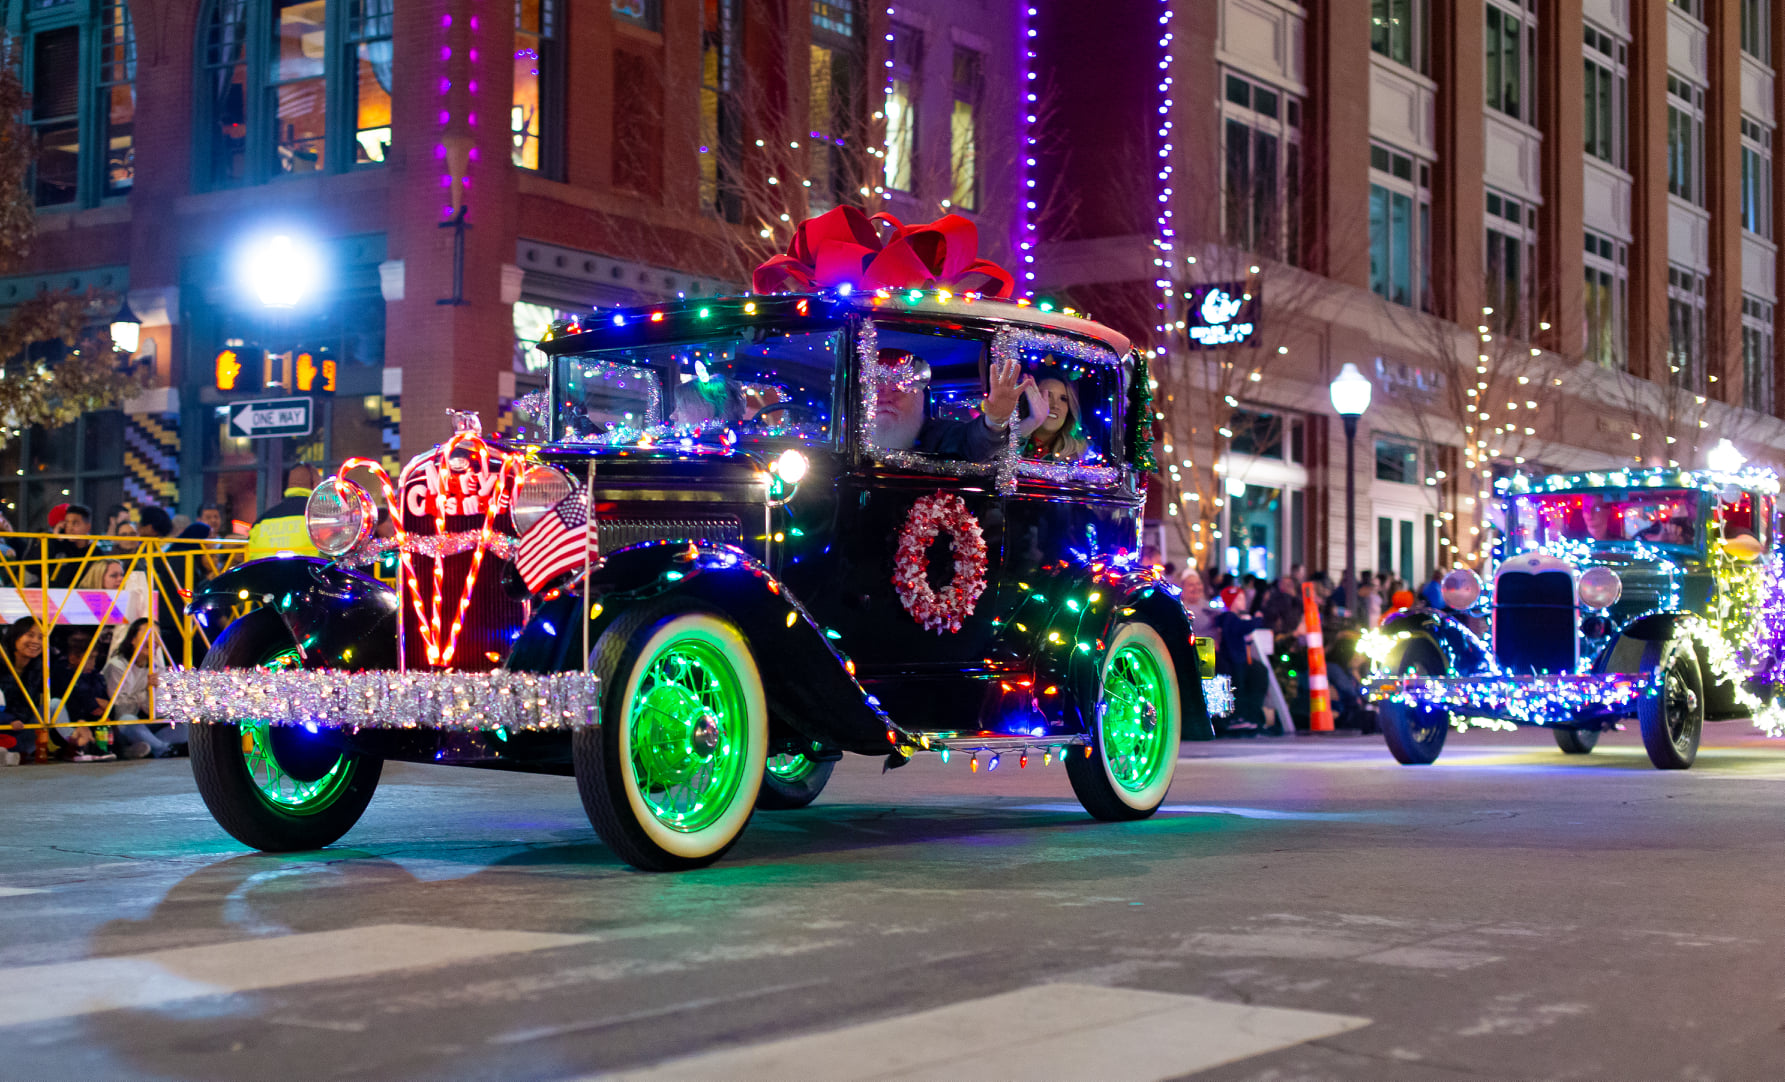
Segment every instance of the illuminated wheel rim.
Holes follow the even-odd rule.
[[[1103,752],[1111,778],[1119,788],[1138,795],[1155,785],[1176,751],[1168,739],[1171,727],[1167,722],[1167,711],[1171,708],[1165,668],[1160,658],[1142,642],[1133,642],[1120,646],[1107,664],[1104,680],[1101,733]]]
[[[259,719],[244,719],[237,723],[241,733],[244,764],[251,780],[262,800],[277,810],[298,815],[315,813],[331,805],[345,786],[351,772],[346,755],[338,757],[323,775],[312,781],[299,780],[288,775],[278,761],[272,746],[270,722]],[[276,656],[262,667],[275,670],[296,669],[301,662],[294,650]]]
[[[768,773],[783,782],[796,783],[804,780],[812,774],[817,767],[817,763],[803,754],[783,753],[769,757],[766,767]]]
[[[683,833],[696,833],[715,824],[733,807],[742,791],[748,754],[748,713],[742,680],[727,653],[704,639],[678,638],[666,643],[646,662],[627,722],[632,776],[644,808],[664,827]]]

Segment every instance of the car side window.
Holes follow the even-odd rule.
[[[994,467],[1008,447],[1008,430],[987,420],[982,411],[987,388],[988,343],[984,339],[941,333],[917,326],[880,323],[873,326],[874,356],[862,358],[866,446],[880,459],[917,455],[963,467]]]

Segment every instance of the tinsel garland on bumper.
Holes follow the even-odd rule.
[[[230,724],[249,718],[277,724],[351,729],[534,730],[572,730],[598,724],[600,682],[596,675],[576,672],[546,674],[500,670],[484,673],[296,671],[240,670],[176,670],[162,673],[156,697],[158,710],[166,718],[182,721]]]

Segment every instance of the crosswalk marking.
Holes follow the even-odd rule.
[[[43,889],[33,888],[26,888],[8,887],[0,886],[0,898],[20,896],[47,893]]]
[[[1369,1019],[1302,1010],[1242,1005],[1193,996],[1075,984],[1045,984],[940,1008],[815,1034],[714,1051],[600,1077],[621,1082],[678,1082],[722,1078],[732,1082],[818,1077],[837,1082],[908,1082],[990,1078],[1046,1078],[1054,1082],[1157,1082],[1369,1025]]]
[[[391,924],[239,941],[126,956],[0,969],[0,1028],[118,1009],[148,1009],[198,998],[439,966],[492,956],[554,948],[588,942],[589,936]]]

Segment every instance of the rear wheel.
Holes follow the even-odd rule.
[[[808,806],[819,796],[827,784],[835,765],[834,761],[817,760],[806,754],[782,753],[768,757],[761,788],[756,797],[756,808],[764,810],[794,810]]]
[[[1637,716],[1645,748],[1654,766],[1659,769],[1687,769],[1695,762],[1704,718],[1702,677],[1696,654],[1690,643],[1682,640],[1645,643],[1642,670],[1656,679],[1659,685],[1656,692],[1638,700]]]
[[[1397,703],[1386,699],[1378,705],[1378,723],[1391,754],[1403,765],[1428,765],[1435,762],[1442,750],[1449,728],[1449,713],[1441,709]],[[1447,672],[1447,666],[1437,649],[1429,642],[1417,639],[1407,642],[1395,664],[1389,667],[1390,674],[1432,676]]]
[[[713,611],[685,606],[664,606],[628,615],[608,628],[596,645],[595,670],[603,681],[602,723],[573,737],[573,758],[580,796],[597,834],[623,859],[644,870],[665,871],[697,868],[717,860],[734,843],[748,822],[766,771],[767,717],[760,675],[746,640],[731,622]]]
[[[1554,737],[1561,751],[1570,755],[1584,755],[1593,751],[1600,736],[1600,731],[1593,729],[1576,729],[1558,728],[1553,730]]]
[[[261,719],[241,719],[235,724],[193,724],[188,744],[195,781],[206,806],[224,829],[242,843],[268,852],[322,848],[338,840],[358,821],[375,792],[383,761],[334,748],[316,734],[300,727],[272,725]],[[247,668],[294,669],[301,663],[291,636],[275,613],[263,608],[232,622],[205,657],[201,667],[210,671]]]
[[[1075,749],[1067,753],[1065,766],[1074,791],[1086,811],[1096,818],[1114,821],[1143,819],[1152,815],[1163,801],[1174,776],[1181,735],[1182,701],[1175,668],[1165,640],[1146,623],[1126,623],[1117,628],[1106,656],[1089,754]]]

